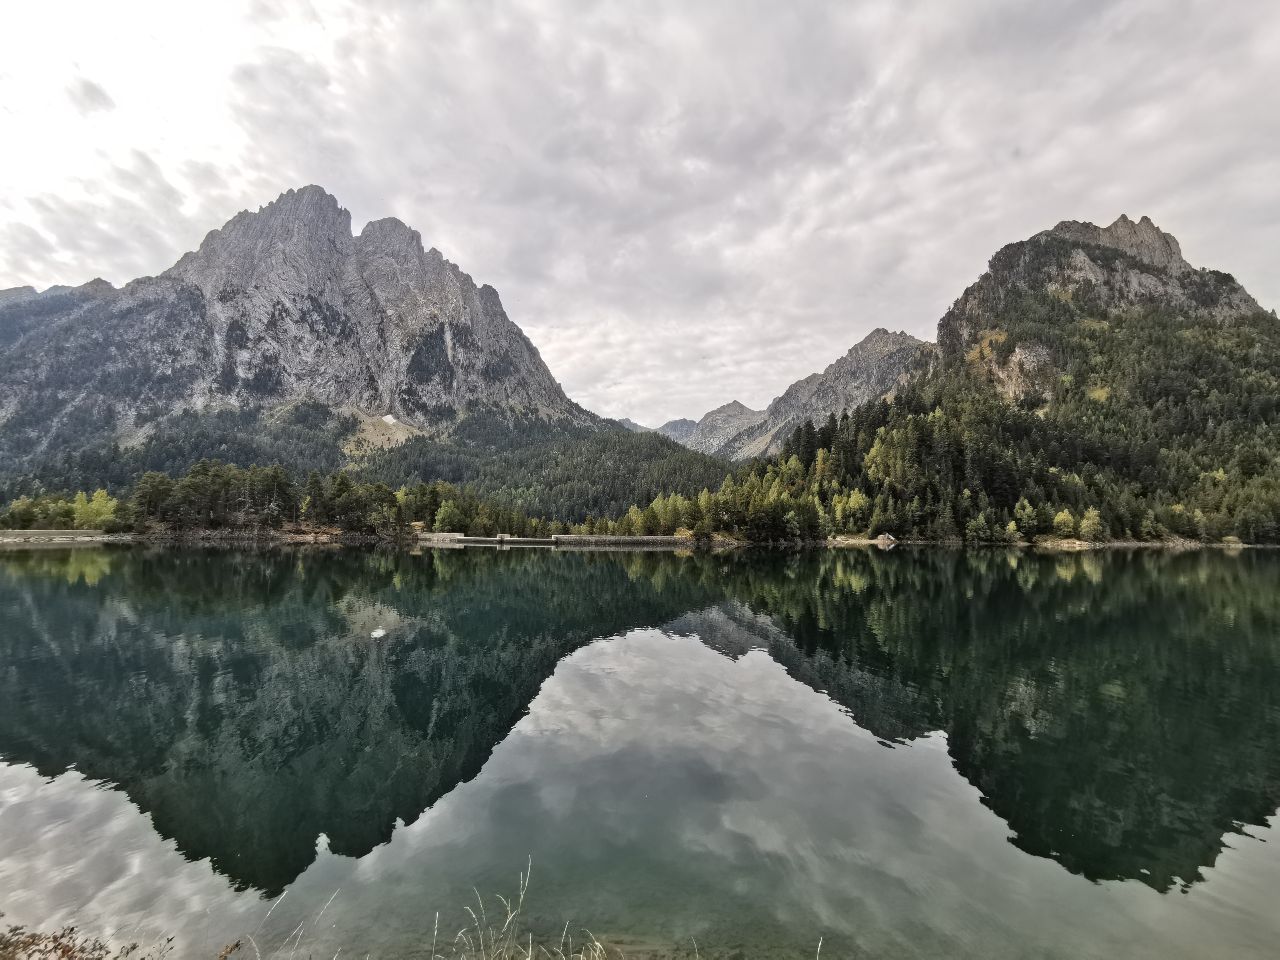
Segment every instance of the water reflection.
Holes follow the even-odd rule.
[[[317,835],[324,833],[334,851],[358,857],[389,838],[396,820],[411,822],[437,798],[473,775],[519,717],[562,656],[598,635],[665,621],[687,607],[688,590],[660,590],[660,579],[630,576],[627,566],[582,555],[550,565],[526,555],[462,553],[417,557],[364,553],[76,552],[0,556],[0,661],[0,756],[53,775],[73,766],[86,776],[118,784],[191,859],[205,858],[238,883],[276,894],[314,859]]]
[[[944,955],[967,952],[966,924],[981,923],[984,947],[1018,951],[1024,931],[1046,921],[999,907],[1027,883],[1051,898],[1094,897],[1053,879],[1057,866],[1088,880],[1134,879],[1159,892],[1202,879],[1245,824],[1264,824],[1280,800],[1280,561],[1267,553],[1073,556],[916,551],[706,556],[450,552],[412,556],[371,552],[77,551],[0,554],[0,757],[53,777],[70,768],[120,789],[188,861],[207,860],[235,886],[273,895],[297,881],[323,900],[326,882],[344,889],[343,943],[391,946],[420,924],[422,906],[504,878],[530,854],[547,865],[534,915],[554,927],[568,909],[627,936],[710,937],[731,948],[735,931],[750,930],[753,944],[794,942],[799,931],[840,930],[856,948]],[[950,764],[973,786],[961,790],[949,777]],[[987,900],[964,890],[981,876]]]

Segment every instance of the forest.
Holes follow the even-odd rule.
[[[1220,318],[1155,306],[1111,310],[1087,289],[1070,297],[1041,284],[1026,290],[1008,282],[984,319],[988,327],[966,334],[945,319],[939,328],[940,360],[937,369],[884,398],[794,429],[778,458],[747,464],[717,490],[690,499],[675,490],[604,525],[611,529],[669,532],[674,523],[696,524],[761,542],[850,534],[939,541],[1016,542],[1047,539],[1280,543],[1280,324],[1273,312]],[[1206,305],[1234,281],[1228,274],[1200,270],[1191,286]],[[1029,271],[1051,267],[1063,251],[1050,244],[1029,252],[1016,244],[996,256],[1031,256]]]
[[[685,449],[659,435],[472,416],[448,440],[416,437],[390,449],[352,450],[353,419],[311,402],[265,418],[253,411],[185,414],[128,451],[113,447],[47,462],[41,471],[0,486],[0,526],[97,529],[271,527],[302,522],[383,535],[416,523],[427,529],[465,533],[667,535],[683,531],[702,541],[720,535],[754,543],[811,542],[841,535],[1011,544],[1042,539],[1280,543],[1280,323],[1269,313],[1215,320],[1157,308],[1098,310],[1084,294],[1069,302],[1043,290],[1007,297],[987,318],[989,327],[960,338],[943,320],[938,367],[879,400],[796,427],[778,456],[737,465]],[[1019,355],[1039,358],[1018,389],[1010,390],[1007,377]],[[1227,284],[1229,276],[1206,271],[1201,285]]]
[[[568,427],[532,418],[506,419],[480,411],[463,419],[449,438],[416,437],[389,449],[363,449],[358,442],[356,419],[315,401],[303,401],[279,412],[250,409],[182,413],[162,423],[141,442],[125,447],[113,442],[70,452],[49,453],[29,470],[7,474],[0,464],[0,503],[62,491],[105,489],[115,497],[125,496],[145,473],[162,473],[177,479],[204,459],[246,467],[285,464],[300,484],[312,470],[326,475],[344,469],[355,483],[383,483],[393,488],[432,480],[468,487],[476,496],[500,502],[519,513],[565,522],[623,514],[632,502],[646,502],[666,491],[692,494],[721,482],[732,467],[720,460],[685,448],[658,434],[638,434],[619,428]]]
[[[145,473],[125,496],[114,497],[101,487],[93,493],[24,495],[10,502],[0,514],[0,529],[101,530],[110,533],[141,533],[207,531],[277,531],[290,526],[396,539],[406,536],[414,523],[425,529],[484,536],[502,533],[525,537],[566,532],[564,523],[535,518],[444,482],[421,483],[393,490],[383,483],[357,481],[345,470],[323,475],[316,471],[300,481],[279,465],[242,467],[204,459],[177,478],[155,471]]]

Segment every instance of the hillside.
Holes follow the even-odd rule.
[[[530,417],[565,425],[600,426],[600,421],[567,399],[532,344],[505,314],[496,290],[478,285],[434,249],[425,250],[418,234],[396,219],[374,221],[353,237],[348,212],[318,186],[289,191],[256,212],[242,212],[158,277],[139,278],[118,290],[99,280],[72,290],[11,293],[0,301],[0,455],[18,465],[45,453],[74,451],[109,437],[130,445],[162,429],[175,415],[230,410],[269,411],[305,399],[378,417],[390,414],[424,431],[447,436],[468,415],[510,421]]]
[[[808,419],[783,440],[780,459],[752,464],[697,508],[711,526],[763,540],[843,534],[1012,542],[1048,535],[1096,541],[1186,539],[1280,543],[1280,320],[1262,308],[1230,274],[1187,264],[1176,240],[1150,222],[1122,217],[1107,228],[1070,221],[1003,248],[992,257],[986,272],[960,296],[939,322],[937,357],[900,382],[892,396],[852,406],[842,416]]]
[[[657,492],[663,485],[703,484],[723,477],[721,463],[691,454],[663,437],[634,434],[585,410],[567,397],[530,341],[508,317],[494,288],[476,282],[397,219],[374,220],[353,236],[350,215],[323,188],[308,186],[285,193],[257,211],[239,213],[158,277],[138,278],[118,290],[102,280],[38,292],[28,287],[0,291],[0,495],[44,489],[123,488],[148,469],[178,474],[205,457],[243,465],[282,463],[297,471],[355,468],[396,484],[438,477],[411,471],[444,466],[457,483],[484,482],[486,491],[566,520]],[[609,453],[607,464],[584,464],[572,497],[527,479],[534,461],[562,462],[584,446]],[[511,453],[522,468],[499,466],[500,453]],[[417,445],[399,456],[393,451],[407,440]]]
[[[735,460],[778,455],[788,434],[806,420],[820,421],[871,400],[891,395],[902,386],[931,367],[935,354],[934,347],[904,333],[893,333],[878,327],[822,372],[816,373],[792,384],[764,410],[752,410],[736,400],[710,411],[697,421],[676,420],[657,428],[659,432],[694,450]]]
[[[878,328],[828,368],[790,386],[762,412],[731,402],[693,421],[673,421],[655,430],[596,417],[569,400],[489,288],[479,288],[401,225],[380,220],[352,238],[346,213],[319,188],[304,188],[253,214],[240,214],[160,278],[143,278],[118,291],[100,280],[78,288],[8,290],[0,298],[0,432],[0,498],[44,490],[124,489],[148,469],[177,475],[205,457],[246,465],[282,463],[295,472],[349,470],[358,478],[392,485],[442,479],[525,513],[572,522],[627,515],[629,529],[705,525],[763,539],[870,532],[912,537],[1016,540],[1052,533],[1092,537],[1280,540],[1280,324],[1230,274],[1189,265],[1176,240],[1149,221],[1121,218],[1106,228],[1070,221],[1002,248],[939,321],[937,346]],[[726,475],[725,457],[748,461],[723,496],[692,500]],[[661,493],[680,495],[642,518],[639,508]]]
[[[657,431],[692,449],[711,454],[715,454],[729,446],[735,437],[743,431],[760,423],[765,411],[752,410],[736,400],[707,412],[697,421],[675,420],[663,425]]]

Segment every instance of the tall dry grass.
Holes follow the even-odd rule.
[[[612,960],[625,958],[623,950],[605,945],[584,927],[571,930],[571,923],[566,923],[557,942],[536,941],[525,923],[524,906],[532,869],[531,861],[520,875],[517,893],[512,897],[495,896],[499,909],[491,911],[476,890],[475,903],[464,908],[471,921],[451,935],[440,928],[440,913],[435,913],[429,960]],[[48,934],[13,925],[0,933],[0,960],[169,960],[173,941],[171,937],[144,951],[136,943],[121,947],[110,945],[98,938],[79,935],[73,926]],[[304,922],[273,948],[263,949],[251,933],[224,946],[215,960],[229,960],[234,953],[251,960],[324,960],[307,941]],[[337,890],[316,916],[313,930],[336,896]],[[271,907],[259,925],[259,930],[285,895],[281,896]],[[701,960],[696,941],[691,941],[695,960]],[[819,937],[815,960],[820,960],[822,941]],[[339,960],[340,950],[332,959]]]

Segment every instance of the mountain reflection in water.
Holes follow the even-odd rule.
[[[636,912],[679,917],[690,902],[680,889],[731,884],[717,899],[774,904],[773,940],[852,916],[851,945],[895,908],[867,899],[858,870],[880,871],[924,912],[928,870],[894,872],[897,858],[942,856],[913,848],[929,803],[945,803],[960,824],[982,804],[1004,823],[1006,843],[1089,881],[1133,880],[1164,894],[1193,888],[1237,836],[1264,831],[1280,800],[1280,561],[1269,553],[1113,553],[1045,557],[1022,553],[921,550],[695,555],[632,553],[149,550],[132,548],[0,553],[0,760],[57,779],[69,770],[124,794],[187,861],[206,861],[236,889],[271,898],[338,855],[409,884],[422,868],[388,840],[480,772],[492,755],[494,784],[468,784],[504,811],[486,821],[485,856],[454,841],[439,855],[482,874],[548,860],[543,919],[556,926],[558,897],[632,931],[621,892]],[[564,816],[597,848],[610,848],[629,875],[616,896],[578,882],[600,863],[565,841]],[[897,927],[880,946],[943,956],[967,942],[961,932]],[[33,877],[21,921],[64,919],[82,909]],[[975,793],[965,812],[952,788],[910,758],[942,749]],[[656,935],[742,926],[728,903],[723,917],[684,917]],[[822,875],[813,900],[788,906],[782,878]],[[814,865],[826,846],[846,848],[848,873]],[[596,798],[591,808],[546,786],[558,777]],[[742,665],[723,677],[692,645]],[[876,751],[925,751],[896,758],[851,750],[850,732]],[[468,836],[465,803],[439,810]],[[579,693],[554,707],[560,676]],[[711,744],[726,757],[750,748],[749,763],[706,755]],[[868,804],[890,813],[857,828]],[[457,875],[445,886],[466,892],[476,878]],[[875,785],[856,779],[859,766],[880,771]],[[683,801],[639,803],[649,793]],[[495,754],[520,721],[521,736]],[[793,683],[817,692],[802,702]]]

